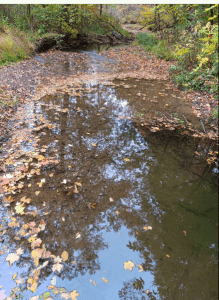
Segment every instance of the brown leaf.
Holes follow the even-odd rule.
[[[68,253],[65,251],[64,251],[61,256],[62,256],[63,261],[65,262],[68,258]]]

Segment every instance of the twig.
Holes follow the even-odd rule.
[[[183,114],[183,116],[184,118],[187,123],[188,125],[189,123],[185,117]]]
[[[199,121],[201,122],[204,132],[206,133],[206,131],[202,120]]]

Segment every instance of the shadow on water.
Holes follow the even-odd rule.
[[[38,139],[39,149],[46,149],[45,158],[54,157],[60,162],[54,167],[44,166],[40,175],[30,177],[24,183],[25,187],[21,194],[12,196],[18,202],[24,195],[33,199],[25,211],[38,211],[35,217],[29,214],[15,216],[21,225],[34,221],[37,225],[42,218],[46,223],[46,229],[38,234],[47,250],[59,257],[63,251],[68,251],[69,257],[60,273],[56,273],[56,286],[63,287],[69,291],[76,289],[80,294],[79,299],[217,299],[217,250],[218,246],[217,233],[217,191],[214,185],[204,180],[205,166],[194,158],[194,151],[200,146],[188,139],[178,139],[153,135],[145,137],[134,127],[130,119],[133,113],[128,101],[115,88],[101,85],[96,86],[87,84],[74,96],[59,94],[45,97],[39,102],[29,103],[26,107],[26,117],[36,116],[35,125],[39,125],[42,116],[56,127],[52,129],[44,129],[28,137],[26,143],[22,146],[24,151],[31,151],[32,139]],[[31,271],[35,267],[30,255],[30,242],[19,231],[21,227],[14,229],[8,227],[4,241],[1,245],[7,246],[10,253],[22,245],[24,252],[19,261],[13,264],[11,269],[5,260],[7,253],[0,256],[0,281],[8,296],[15,284],[11,277],[15,272],[27,279]],[[51,285],[53,260],[49,258],[49,264],[41,270],[39,286],[35,295],[25,289],[23,293],[25,299],[48,291],[47,285]],[[135,264],[133,271],[125,270],[123,264],[130,260]],[[10,212],[10,208],[1,206],[1,218]],[[41,188],[37,184],[45,177],[45,183]],[[153,230],[144,230],[143,226],[151,226]],[[109,279],[109,283],[103,282],[102,277]],[[34,195],[36,190],[41,192],[38,196]],[[90,279],[96,282],[97,286],[93,285]],[[108,201],[111,196],[115,202]],[[144,271],[138,268],[139,263]],[[13,239],[19,236],[21,240]],[[40,259],[41,264],[46,260]]]

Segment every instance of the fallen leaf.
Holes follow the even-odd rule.
[[[97,145],[95,143],[91,143],[91,145],[95,147]]]
[[[131,272],[134,266],[135,267],[134,263],[130,260],[130,261],[125,262],[124,265],[125,270],[129,269]]]
[[[62,256],[63,261],[65,262],[68,258],[68,253],[65,251],[64,251],[61,256]]]
[[[10,253],[5,260],[5,261],[9,261],[10,266],[12,266],[12,265],[14,262],[19,260],[20,256],[18,254]]]
[[[146,226],[142,228],[147,231],[148,230],[152,230],[152,227],[150,226]]]
[[[109,282],[106,278],[102,278],[104,282],[108,283]]]
[[[17,286],[19,286],[19,285],[24,283],[25,282],[24,278],[20,277],[22,278],[17,278],[19,279],[15,280]]]
[[[90,282],[93,283],[94,286],[97,286],[96,282],[91,279],[90,278]]]
[[[16,272],[12,277],[13,280],[17,277],[18,273]]]
[[[76,185],[81,187],[83,185],[79,182],[75,182]]]
[[[64,299],[69,299],[70,297],[71,296],[67,293],[61,293],[61,298]]]
[[[61,256],[56,256],[58,257],[54,257],[54,262],[57,263],[61,263],[62,262],[62,258],[59,257]]]
[[[187,233],[184,229],[183,232],[183,233],[185,237]]]
[[[142,265],[138,264],[139,269],[139,273],[140,272],[144,271]]]
[[[56,284],[56,276],[53,276],[52,280],[51,278],[51,283],[54,287]]]
[[[79,295],[79,293],[75,290],[74,290],[70,292],[70,299],[75,300],[77,300],[77,298]]]
[[[118,211],[116,211],[116,214],[119,215],[121,213]]]
[[[53,265],[52,270],[53,272],[57,271],[60,272],[62,270],[63,266],[62,264],[57,263]]]
[[[127,158],[123,159],[127,162],[129,162],[131,160]]]
[[[39,296],[34,296],[30,298],[28,299],[30,300],[38,300],[39,298]]]
[[[54,173],[50,173],[52,174],[49,174],[49,177],[53,177]]]
[[[111,196],[109,199],[110,202],[114,202],[113,198]]]
[[[50,292],[46,292],[40,296],[39,299],[48,299],[46,298],[50,297]]]
[[[37,191],[34,193],[38,196],[40,192],[41,191]]]
[[[15,205],[15,209],[18,214],[23,214],[23,212],[25,208],[26,207],[23,207],[20,205],[16,206]]]
[[[168,259],[170,257],[167,253],[166,256]]]
[[[28,205],[31,201],[31,199],[30,198],[26,198],[26,196],[23,197],[19,200],[24,203],[28,203]]]
[[[78,232],[76,235],[76,238],[80,238],[81,236],[80,232],[79,234]]]

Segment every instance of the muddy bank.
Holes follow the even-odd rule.
[[[35,47],[35,53],[41,53],[46,51],[52,48],[54,49],[61,50],[81,50],[93,44],[101,45],[102,44],[108,44],[111,46],[113,46],[121,44],[127,44],[131,41],[134,40],[134,36],[131,33],[130,37],[127,37],[117,32],[112,32],[112,33],[104,36],[96,34],[89,34],[85,35],[78,34],[76,38],[73,37],[69,35],[65,35],[64,37],[55,37],[57,36],[52,37],[44,38],[37,41]]]

